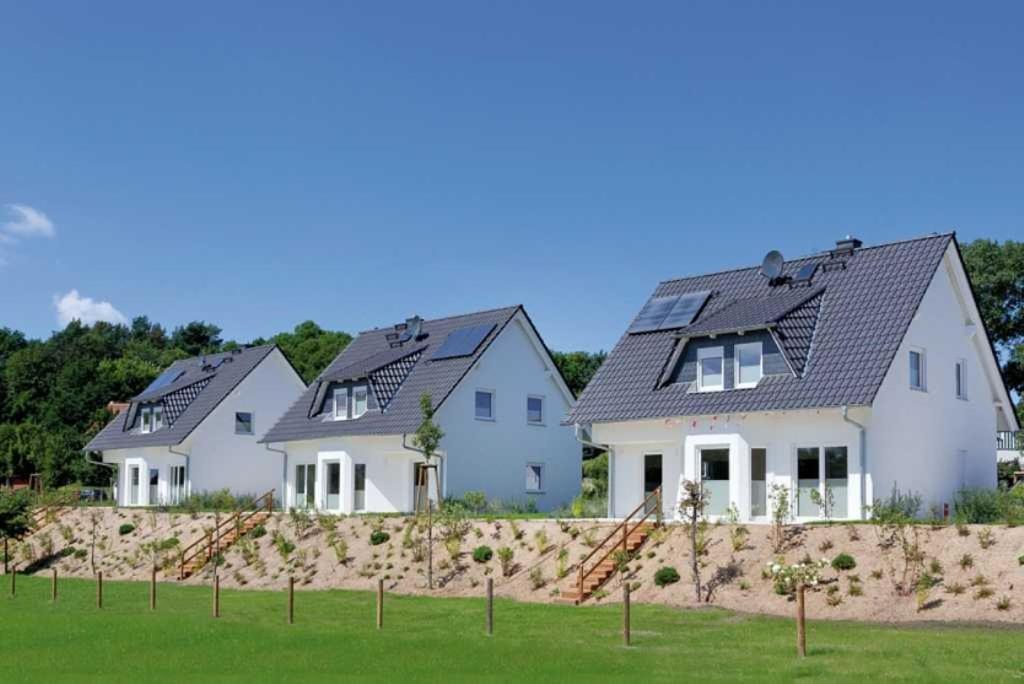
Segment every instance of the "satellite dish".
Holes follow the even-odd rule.
[[[761,275],[771,280],[778,278],[782,273],[784,262],[783,254],[776,250],[772,250],[765,255],[760,269]]]

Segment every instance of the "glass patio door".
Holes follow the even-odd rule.
[[[751,462],[750,466],[751,478],[751,517],[762,517],[767,515],[766,456],[766,448],[750,448]]]
[[[356,511],[364,511],[366,508],[365,498],[366,484],[366,464],[355,464],[354,469],[353,498],[353,509]]]
[[[316,468],[315,464],[301,464],[296,466],[295,485],[295,508],[307,509],[315,507],[316,485]]]
[[[340,462],[337,461],[325,462],[326,470],[326,480],[325,503],[324,507],[328,510],[336,510],[340,509]]]
[[[701,475],[701,485],[707,498],[707,504],[704,512],[709,515],[725,515],[730,504],[729,497],[729,449],[701,449],[700,453]]]
[[[129,469],[129,505],[140,505],[140,466],[131,466]]]
[[[159,478],[159,469],[155,468],[151,468],[149,471],[149,505],[157,505],[159,502],[159,494],[158,490]]]

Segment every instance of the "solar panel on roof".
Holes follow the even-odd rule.
[[[662,323],[680,298],[678,294],[673,296],[653,297],[647,302],[629,329],[629,333],[651,332],[659,330]]]
[[[482,324],[480,325],[463,327],[450,332],[444,342],[431,357],[434,360],[463,357],[472,355],[483,341],[495,327],[495,324]]]
[[[184,371],[177,368],[169,368],[159,375],[142,393],[145,394],[169,385],[179,378]]]
[[[812,262],[801,267],[793,278],[793,282],[807,282],[811,280],[818,267],[818,262]]]
[[[658,329],[665,330],[679,328],[690,325],[702,308],[710,295],[711,291],[699,291],[680,295],[678,300],[662,322]]]

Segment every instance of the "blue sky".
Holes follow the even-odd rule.
[[[288,3],[289,8],[261,9],[254,3],[69,3],[7,3],[0,22],[0,323],[40,337],[58,327],[58,314],[108,318],[145,314],[169,326],[197,318],[217,322],[229,338],[244,340],[291,328],[304,319],[351,331],[396,322],[414,313],[430,317],[523,302],[552,348],[609,349],[659,279],[757,263],[773,247],[792,257],[825,248],[847,232],[874,243],[956,228],[962,240],[1024,236],[1024,52],[1019,48],[1023,5],[845,3],[842,8],[816,3]]]

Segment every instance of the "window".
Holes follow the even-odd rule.
[[[766,448],[750,448],[750,454],[751,462],[750,466],[751,478],[751,516],[756,517],[767,516]]]
[[[966,361],[960,358],[955,365],[955,384],[956,396],[957,398],[967,400],[966,364]]]
[[[487,390],[477,390],[475,394],[475,418],[483,420],[494,420],[494,392]]]
[[[155,406],[153,409],[153,431],[159,430],[162,426],[162,406]]]
[[[336,510],[340,509],[340,468],[341,466],[339,461],[326,462],[326,495],[325,508],[329,510]]]
[[[738,344],[734,347],[735,356],[735,388],[747,388],[756,387],[763,374],[762,361],[762,342]]]
[[[533,424],[543,424],[544,417],[543,414],[543,397],[537,396],[529,396],[527,399],[527,422]]]
[[[847,497],[848,471],[847,462],[848,458],[847,449],[844,445],[838,447],[825,447],[824,453],[825,457],[825,481],[832,494],[832,501],[826,500],[826,504],[832,507],[829,518],[847,518]]]
[[[797,478],[798,482],[797,515],[801,517],[815,517],[820,515],[820,511],[811,498],[811,492],[819,490],[819,481],[820,473],[819,469],[820,451],[819,447],[803,447],[797,449]]]
[[[144,434],[152,432],[153,428],[152,419],[153,421],[152,409],[148,407],[141,410],[141,432]]]
[[[357,511],[363,511],[366,507],[365,502],[366,464],[355,464],[354,469],[354,486],[353,509]]]
[[[699,391],[720,391],[724,389],[724,356],[722,347],[698,349],[697,387]]]
[[[353,388],[353,408],[352,417],[357,418],[366,413],[368,405],[368,388],[365,386],[357,386]]]
[[[344,420],[348,418],[348,392],[347,388],[336,388],[333,394],[333,418],[336,420]]]
[[[797,469],[798,483],[797,516],[802,517],[822,517],[826,512],[812,501],[811,492],[817,492],[826,506],[830,506],[827,517],[842,519],[848,517],[848,450],[846,446],[827,446],[823,447],[802,447],[797,449]],[[831,494],[831,501],[826,495],[826,485]]]
[[[186,497],[185,490],[185,466],[170,466],[170,488],[169,503],[173,505],[183,503]]]
[[[313,508],[315,504],[316,476],[316,468],[315,464],[301,464],[296,466],[295,485],[295,507],[303,509],[308,508]]]
[[[242,435],[250,435],[254,434],[254,429],[253,414],[250,412],[235,412],[235,434]]]
[[[912,349],[909,353],[909,365],[910,387],[912,389],[924,391],[926,388],[926,377],[925,354],[923,349]]]
[[[543,491],[543,464],[532,463],[526,465],[526,491],[538,493]]]

